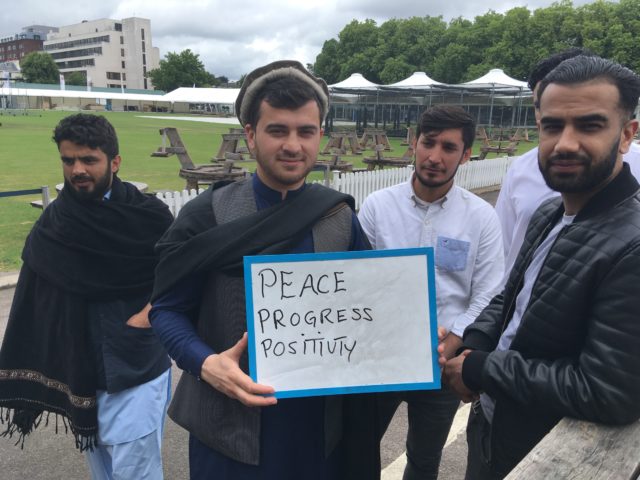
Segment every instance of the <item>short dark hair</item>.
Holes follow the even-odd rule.
[[[79,145],[87,146],[93,149],[99,149],[106,154],[109,161],[119,154],[119,149],[118,140],[114,128],[105,117],[97,115],[80,113],[68,116],[62,119],[56,127],[54,131],[53,139],[59,148],[62,141],[67,140]]]
[[[417,138],[423,133],[439,132],[448,129],[461,129],[462,137],[465,150],[472,147],[475,137],[476,124],[474,119],[469,113],[459,106],[441,104],[429,108],[423,112],[417,126]]]
[[[613,61],[596,56],[578,56],[561,63],[542,80],[538,93],[538,99],[541,99],[544,91],[549,84],[572,85],[600,79],[608,82],[617,87],[620,99],[618,106],[628,117],[632,118],[640,96],[640,77],[629,69]]]
[[[323,120],[323,104],[317,92],[308,84],[295,78],[287,77],[282,77],[267,83],[263,86],[251,100],[248,110],[246,121],[254,130],[260,118],[260,107],[263,100],[267,102],[272,108],[294,110],[303,106],[311,100],[315,101],[318,106],[320,124]]]
[[[589,50],[584,48],[573,47],[553,54],[541,60],[532,70],[528,78],[528,87],[533,91],[537,85],[544,77],[561,63],[566,60],[580,55],[587,56],[593,56],[595,54]]]

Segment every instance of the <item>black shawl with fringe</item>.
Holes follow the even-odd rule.
[[[7,427],[3,435],[19,434],[18,443],[24,443],[24,437],[37,427],[44,411],[60,415],[74,434],[77,448],[84,450],[95,445],[97,430],[96,391],[96,366],[90,343],[87,320],[87,303],[149,295],[153,285],[153,274],[157,261],[154,245],[171,223],[172,217],[166,206],[154,197],[140,193],[133,185],[122,182],[114,176],[110,201],[80,201],[63,190],[57,199],[43,213],[28,236],[22,255],[23,262],[0,354],[0,417]]]

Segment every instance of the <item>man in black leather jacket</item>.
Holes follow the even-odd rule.
[[[538,96],[541,111],[539,167],[549,187],[562,193],[560,198],[543,203],[530,222],[525,241],[504,289],[465,331],[460,355],[446,363],[442,358],[443,378],[465,401],[475,400],[467,429],[469,451],[466,479],[502,479],[564,415],[607,424],[627,424],[640,418],[640,335],[638,282],[640,278],[640,187],[622,159],[637,131],[639,122],[632,117],[640,94],[640,78],[630,70],[602,58],[580,56],[563,62],[543,80]]]

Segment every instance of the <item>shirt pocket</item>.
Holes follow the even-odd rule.
[[[467,262],[470,246],[470,242],[465,241],[443,236],[438,236],[437,239],[435,258],[436,267],[444,271],[452,272],[465,270]]]

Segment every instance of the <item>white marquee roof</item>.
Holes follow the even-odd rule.
[[[397,87],[406,88],[423,87],[435,85],[442,85],[442,83],[434,80],[428,76],[427,76],[425,72],[414,72],[411,76],[401,81],[386,86],[389,87]]]
[[[514,79],[505,74],[502,69],[491,69],[487,74],[474,80],[459,85],[462,86],[467,86],[479,88],[508,87],[512,87],[524,89],[528,89],[528,83]]]
[[[376,89],[379,85],[368,80],[360,73],[353,73],[351,76],[344,80],[335,84],[329,86],[330,88],[361,89]]]

